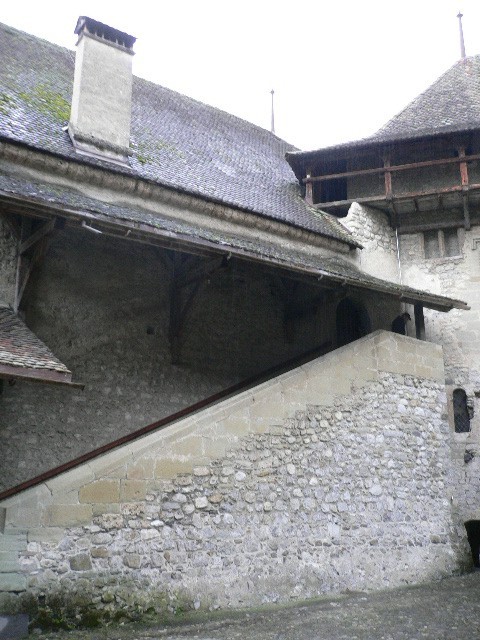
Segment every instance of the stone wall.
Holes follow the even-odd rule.
[[[42,594],[47,603],[62,602],[63,610],[83,615],[94,608],[102,616],[137,614],[148,609],[203,608],[241,606],[309,597],[331,591],[386,587],[439,577],[455,570],[466,553],[464,540],[454,539],[447,486],[450,464],[441,347],[385,332],[377,332],[321,358],[40,485],[4,501],[6,524],[4,539],[26,534],[24,547],[10,554],[11,567],[21,567],[9,577],[21,576],[31,600]],[[4,609],[24,606],[28,598],[3,597]]]
[[[399,272],[395,233],[389,223],[386,215],[379,211],[355,202],[350,208],[348,215],[341,222],[351,231],[354,236],[362,245],[363,249],[356,252],[357,264],[361,270],[377,277],[395,282],[399,282]]]
[[[54,237],[45,260],[34,274],[26,291],[23,303],[27,324],[73,372],[74,379],[85,384],[84,391],[18,381],[13,387],[5,385],[1,397],[0,446],[3,456],[0,490],[8,488],[177,411],[237,382],[328,341],[335,347],[335,299],[308,305],[324,290],[299,283],[295,292],[295,302],[307,312],[293,321],[293,342],[285,337],[284,302],[278,280],[256,266],[231,260],[203,283],[186,316],[178,364],[172,364],[168,336],[171,274],[167,264],[169,253],[153,247],[92,234],[82,230],[66,229]],[[397,312],[395,300],[368,293],[361,296],[372,318],[372,329],[387,327]],[[183,293],[183,305],[191,288]]]
[[[3,219],[0,219],[0,302],[4,304],[13,305],[15,294],[15,283],[17,262],[16,245],[16,241],[10,229]]]
[[[447,314],[425,310],[427,339],[442,345],[445,357],[446,388],[448,394],[450,431],[454,455],[454,462],[451,489],[451,497],[456,514],[456,520],[460,532],[463,527],[463,522],[469,519],[480,519],[480,478],[478,457],[466,463],[465,453],[472,450],[480,456],[480,404],[478,398],[480,390],[480,297],[478,286],[480,279],[480,227],[474,227],[469,231],[461,232],[458,237],[462,240],[460,256],[426,259],[424,255],[422,233],[402,235],[400,241],[404,282],[437,293],[465,300],[472,308],[468,311],[453,310]],[[453,410],[451,406],[453,389],[464,388],[475,410],[469,433],[458,434],[454,432]]]

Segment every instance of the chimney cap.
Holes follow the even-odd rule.
[[[76,27],[74,33],[80,35],[86,30],[89,33],[97,36],[115,44],[122,46],[131,50],[137,38],[86,16],[80,16],[77,21]]]

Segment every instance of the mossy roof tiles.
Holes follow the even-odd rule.
[[[300,195],[298,184],[285,158],[285,153],[295,148],[268,131],[229,114],[137,77],[133,80],[130,168],[122,169],[76,155],[67,132],[63,129],[68,120],[73,82],[74,52],[47,42],[4,25],[0,27],[0,137],[84,163],[96,164],[209,200],[221,203],[357,246],[351,233],[334,217],[309,207]]]

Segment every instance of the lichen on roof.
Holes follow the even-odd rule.
[[[133,80],[130,168],[125,169],[103,166],[170,188],[210,200],[340,241],[354,247],[358,245],[349,231],[325,215],[313,213],[300,196],[300,188],[285,158],[285,153],[295,148],[268,131],[232,115],[135,76]],[[0,24],[0,92],[8,96],[0,105],[0,137],[84,163],[99,164],[96,160],[76,155],[69,137],[63,128],[69,117],[74,71],[74,52]]]

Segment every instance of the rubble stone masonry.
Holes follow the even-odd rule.
[[[59,597],[75,612],[87,604],[102,616],[164,609],[234,607],[303,598],[348,589],[380,588],[435,578],[456,571],[468,556],[464,538],[455,537],[449,490],[451,464],[441,347],[381,330],[286,374],[101,457],[3,502],[7,522],[0,540],[0,551],[11,570],[0,574],[3,608],[10,610],[40,596],[52,602]],[[23,596],[8,594],[13,583],[26,590]]]

